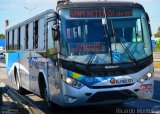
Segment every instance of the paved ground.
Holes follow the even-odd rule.
[[[160,53],[154,53],[153,56],[154,60],[156,61],[160,61]]]
[[[0,70],[0,79],[7,79],[6,74],[6,67],[4,63],[0,63],[0,69],[4,69],[2,70]]]

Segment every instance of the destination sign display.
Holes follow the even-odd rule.
[[[70,18],[86,18],[101,17],[105,17],[104,10],[102,9],[74,9],[72,10],[71,8],[70,13]],[[108,17],[119,17],[132,16],[132,10],[130,9],[105,9],[106,15]]]
[[[107,50],[106,51],[106,46],[105,45],[107,44],[98,42],[96,43],[71,43],[70,45],[71,53],[77,53],[81,52],[86,53],[101,52],[106,52]]]

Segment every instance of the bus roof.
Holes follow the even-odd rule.
[[[13,26],[8,28],[6,31],[9,31],[17,27],[19,27],[28,23],[33,22],[37,19],[39,19],[41,17],[49,14],[55,12],[53,9],[50,9],[46,11],[34,16],[35,17],[32,17],[28,19]]]
[[[84,7],[82,8],[95,7],[135,7],[142,8],[144,10],[143,6],[141,4],[134,2],[117,1],[95,1],[89,2],[91,1],[87,2],[88,1],[82,2],[72,2],[67,0],[66,2],[59,2],[59,4],[57,4],[57,11],[61,9],[72,8],[79,8]]]

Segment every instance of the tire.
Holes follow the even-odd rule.
[[[43,79],[41,80],[40,80],[39,84],[40,94],[41,98],[43,98],[45,102],[47,100],[46,96],[47,96],[46,90],[47,92],[46,88],[47,89],[44,79]],[[41,82],[41,83],[40,84],[40,82]]]
[[[60,106],[56,104],[51,101],[50,100],[47,104],[48,108],[53,112],[58,112],[63,108],[61,107]]]
[[[48,106],[49,110],[54,111],[52,112],[57,112],[62,108],[60,106],[56,104],[49,100],[48,95],[47,87],[45,82],[43,78],[41,82],[40,80],[41,84],[39,84],[40,90],[40,94],[42,99],[43,98],[46,105]]]

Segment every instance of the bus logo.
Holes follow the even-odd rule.
[[[117,81],[115,78],[113,78],[109,81],[113,84]]]
[[[115,78],[111,78],[110,83],[115,84],[131,84],[135,81],[132,79],[128,79],[116,80]]]

